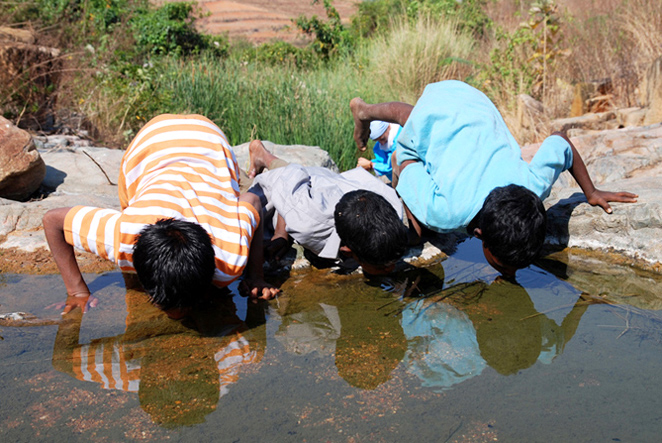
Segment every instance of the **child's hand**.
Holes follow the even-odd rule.
[[[255,301],[259,300],[270,300],[276,297],[277,294],[281,292],[281,290],[268,283],[261,279],[252,279],[244,278],[238,287],[241,295],[246,297],[246,296]]]
[[[56,309],[60,309],[64,308],[61,315],[65,315],[77,308],[81,309],[83,313],[87,312],[89,308],[93,308],[97,306],[99,302],[97,298],[88,294],[79,294],[81,295],[68,296],[64,302],[57,303],[47,306],[46,309],[54,308]]]
[[[612,209],[608,202],[621,202],[632,203],[637,202],[638,195],[628,192],[612,192],[595,189],[595,191],[589,195],[586,196],[589,204],[602,207],[604,211],[610,214],[612,213]]]
[[[373,169],[373,167],[372,163],[369,159],[362,157],[358,157],[357,167],[361,167],[366,170],[369,171]]]

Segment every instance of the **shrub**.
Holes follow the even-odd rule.
[[[483,10],[488,0],[375,0],[359,3],[357,13],[352,19],[352,28],[356,34],[362,37],[367,37],[378,31],[385,31],[399,18],[405,16],[415,22],[419,16],[428,16],[436,19],[451,20],[455,22],[460,30],[471,34],[476,37],[483,37],[491,25],[491,20]]]
[[[293,66],[299,68],[311,68],[316,66],[318,58],[309,48],[299,48],[289,43],[282,41],[274,41],[276,42],[263,44],[257,47],[251,47],[244,50],[241,59],[245,61],[254,61],[266,63],[270,65],[278,65]]]
[[[193,53],[199,53],[208,48],[209,43],[193,26],[194,19],[192,16],[194,3],[178,2],[174,3],[167,3],[156,9],[148,9],[134,18],[131,23],[137,45],[154,54],[180,54],[185,55]]]
[[[325,60],[342,52],[346,52],[351,51],[353,44],[353,40],[350,33],[346,30],[337,11],[332,5],[330,0],[323,0],[324,5],[328,20],[323,22],[316,15],[309,19],[303,16],[296,19],[295,23],[298,28],[305,33],[314,37],[314,41],[311,43],[310,47]],[[314,5],[319,0],[313,0]]]
[[[382,36],[375,37],[366,46],[366,56],[369,61],[368,74],[378,83],[386,86],[392,98],[413,103],[420,95],[427,84],[451,78],[462,79],[471,71],[471,64],[468,60],[474,46],[471,36],[460,31],[455,21],[444,19],[435,19],[428,16],[419,16],[415,22],[401,20],[394,24],[390,32]]]

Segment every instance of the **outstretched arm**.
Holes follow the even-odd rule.
[[[264,261],[263,240],[263,222],[261,218],[260,221],[253,235],[251,242],[249,255],[245,273],[245,277],[240,287],[250,298],[267,300],[273,299],[281,290],[264,281],[263,268]],[[257,195],[250,192],[247,192],[239,196],[239,201],[243,201],[248,203],[253,206],[259,214],[262,207],[260,199]]]
[[[608,213],[612,213],[612,209],[608,202],[636,202],[638,195],[628,192],[615,192],[603,191],[596,189],[589,175],[586,167],[578,151],[564,132],[555,132],[551,135],[558,135],[565,139],[571,147],[573,155],[573,164],[569,170],[573,177],[577,182],[584,193],[589,204],[602,207]]]
[[[360,151],[365,151],[370,132],[370,123],[375,120],[379,120],[390,123],[396,123],[404,127],[414,106],[401,102],[390,102],[374,104],[369,104],[357,97],[350,100],[350,107],[353,117],[355,126],[354,131],[354,139]]]
[[[90,291],[83,278],[76,259],[73,246],[66,242],[64,234],[64,223],[66,215],[71,208],[64,207],[51,210],[46,213],[43,218],[43,223],[45,235],[57,266],[62,276],[67,292],[68,296],[66,304],[62,313],[63,315],[78,307],[85,311],[87,303],[90,298]]]

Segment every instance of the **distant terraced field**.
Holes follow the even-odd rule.
[[[327,18],[321,1],[312,6],[312,0],[246,0],[242,1],[208,0],[199,0],[198,2],[204,12],[210,14],[196,22],[199,29],[207,33],[216,35],[227,34],[232,39],[243,38],[254,43],[264,43],[276,38],[294,43],[304,44],[307,39],[297,30],[292,21],[302,14],[308,17],[316,15],[322,18]],[[332,2],[344,22],[348,22],[351,16],[356,10],[355,1],[337,0]]]

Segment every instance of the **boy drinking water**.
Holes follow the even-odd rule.
[[[368,104],[358,97],[349,102],[355,124],[354,138],[358,148],[363,151],[369,135],[370,121],[379,120],[400,124],[404,127],[398,138],[394,161],[394,185],[405,204],[411,226],[420,237],[421,225],[437,232],[448,232],[462,228],[482,241],[484,254],[489,264],[506,276],[514,276],[517,269],[528,266],[539,254],[544,242],[546,227],[546,215],[542,200],[548,196],[552,186],[562,171],[569,170],[592,205],[600,205],[608,214],[612,211],[608,202],[636,202],[637,195],[627,192],[609,192],[596,189],[577,150],[564,134],[555,133],[544,141],[530,164],[521,159],[521,150],[493,103],[480,91],[460,81],[445,81],[428,85],[415,106],[399,102]]]
[[[136,271],[143,287],[154,303],[173,316],[181,316],[208,292],[211,284],[221,287],[227,286],[245,273],[242,288],[254,298],[271,299],[280,291],[265,283],[262,276],[262,228],[260,216],[261,204],[257,196],[250,193],[240,195],[238,183],[239,172],[235,157],[223,132],[211,121],[201,115],[161,115],[148,122],[135,137],[122,158],[118,187],[121,210],[79,206],[51,210],[44,215],[43,224],[48,243],[64,281],[69,296],[64,314],[76,307],[84,307],[91,294],[75,259],[74,247],[90,252],[116,263],[122,271]]]

